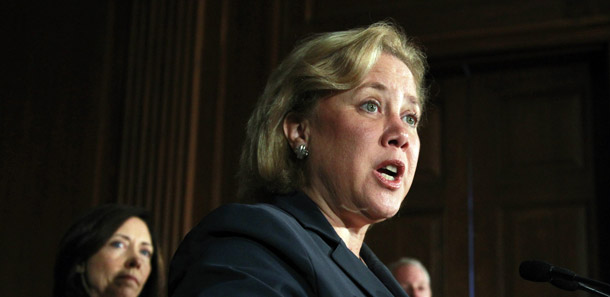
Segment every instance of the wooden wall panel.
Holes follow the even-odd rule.
[[[570,172],[584,172],[590,168],[585,162],[585,151],[591,146],[584,141],[586,128],[583,118],[586,114],[584,108],[585,102],[590,95],[589,76],[586,64],[576,63],[568,66],[533,67],[522,70],[509,70],[493,75],[496,77],[480,82],[490,92],[484,96],[496,96],[498,101],[496,116],[497,114],[496,148],[498,152],[497,174],[503,183],[527,183],[533,178],[542,178],[546,175],[560,175]],[[520,83],[516,84],[501,84],[512,81]],[[554,169],[549,171],[549,166]]]
[[[534,171],[538,172],[547,168],[543,165],[552,164],[557,170],[568,171],[578,171],[584,169],[584,159],[582,115],[582,103],[583,97],[582,90],[576,86],[576,90],[572,87],[562,87],[545,94],[530,89],[524,94],[514,94],[513,97],[501,102],[499,108],[505,110],[511,110],[510,114],[502,113],[498,133],[502,135],[497,144],[500,154],[505,157],[500,160],[498,171],[500,176],[519,178],[533,175],[526,173]],[[541,124],[535,126],[531,126],[532,118],[537,118]],[[575,73],[583,73],[582,70]]]
[[[443,281],[442,286],[444,292],[453,296],[469,296],[473,291],[470,277],[473,272],[469,248],[472,243],[469,239],[472,231],[469,220],[472,208],[467,199],[472,196],[471,169],[470,161],[472,136],[468,99],[470,90],[467,83],[467,77],[463,74],[462,69],[458,68],[457,75],[453,70],[449,75],[440,71],[435,73],[436,96],[435,100],[443,112],[441,119],[444,133],[442,140],[444,172],[442,188],[440,192],[428,190],[420,194],[427,199],[439,199],[442,203],[444,210],[443,214],[445,223],[443,233],[443,264],[444,268],[442,277]]]
[[[560,265],[562,259],[569,258],[565,264],[586,274],[592,273],[596,269],[589,266],[589,258],[597,259],[596,248],[586,235],[596,231],[593,214],[594,189],[591,145],[583,136],[591,130],[588,106],[592,100],[592,83],[589,77],[591,66],[587,52],[580,57],[550,52],[542,60],[539,56],[518,58],[518,62],[510,59],[471,65],[472,74],[469,84],[471,89],[473,122],[473,179],[474,211],[476,288],[479,294],[487,295],[514,296],[509,292],[522,291],[525,282],[506,276],[509,271],[516,273],[519,263],[526,259],[517,257],[534,252],[536,258]],[[502,214],[515,207],[530,208],[543,208],[552,215],[542,216],[527,229],[522,223],[506,221]],[[501,235],[504,228],[515,228],[521,240],[528,240],[527,244],[518,246],[513,242],[501,240]],[[546,247],[558,248],[545,253],[535,252]],[[566,208],[560,216],[553,208],[560,206]],[[516,257],[501,265],[506,254]],[[560,293],[549,291],[547,297]],[[506,226],[513,223],[519,226]]]
[[[608,29],[610,25],[610,4],[603,0],[589,0],[576,2],[568,0],[544,0],[527,2],[503,1],[487,2],[475,0],[455,1],[386,1],[382,2],[369,0],[349,1],[325,1],[307,0],[311,15],[308,25],[313,31],[324,31],[348,28],[357,25],[365,25],[374,21],[391,18],[405,27],[407,33],[416,37],[426,46],[429,54],[436,56],[448,56],[471,53],[477,51],[492,51],[523,48],[524,45],[537,46],[553,44],[580,43],[595,40],[607,40],[610,33]]]
[[[498,217],[500,229],[498,246],[501,250],[501,257],[497,267],[497,274],[499,278],[496,282],[501,288],[499,296],[524,296],[528,295],[537,296],[575,296],[574,292],[556,290],[549,285],[522,281],[517,273],[521,261],[528,259],[545,259],[556,266],[567,267],[574,271],[584,272],[589,271],[589,254],[588,218],[586,205],[566,205],[548,204],[533,208],[514,208],[502,210]],[[579,296],[588,296],[584,292]]]

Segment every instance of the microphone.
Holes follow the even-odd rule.
[[[519,271],[521,277],[527,280],[537,282],[548,282],[554,279],[560,279],[568,281],[574,281],[576,274],[570,270],[554,266],[548,263],[541,261],[531,260],[529,261],[524,261],[520,264]]]
[[[521,262],[519,269],[519,274],[523,279],[535,282],[549,282],[559,288],[570,291],[574,291],[580,289],[603,296],[610,296],[606,293],[588,286],[589,285],[602,287],[606,289],[610,288],[608,284],[598,281],[579,276],[572,271],[564,268],[558,267],[542,261],[531,260]]]

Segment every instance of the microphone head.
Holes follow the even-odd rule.
[[[524,261],[520,264],[519,269],[519,273],[522,278],[526,280],[537,282],[547,282],[551,280],[551,272],[553,266],[548,263],[540,261],[532,260]]]
[[[579,282],[561,279],[554,279],[549,282],[554,286],[564,290],[570,291],[574,291],[580,288],[580,286]]]

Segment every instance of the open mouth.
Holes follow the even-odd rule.
[[[390,181],[395,181],[398,176],[398,167],[394,165],[387,165],[378,169],[377,170],[381,175],[384,178]]]
[[[398,160],[388,160],[381,163],[376,170],[376,174],[381,181],[386,184],[390,185],[391,184],[393,188],[401,181],[401,177],[403,176],[405,169],[404,163]]]

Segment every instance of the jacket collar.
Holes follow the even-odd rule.
[[[317,205],[304,192],[295,192],[285,196],[279,196],[275,198],[274,204],[290,214],[303,226],[307,229],[312,230],[321,235],[325,240],[329,240],[335,244],[343,242],[334,229],[322,213]]]
[[[350,251],[331,225],[314,202],[305,194],[301,192],[297,192],[284,196],[276,197],[274,204],[290,214],[305,228],[313,231],[325,239],[333,249],[331,257],[336,263],[350,278],[371,296],[407,296],[400,286],[385,266],[374,254],[366,244],[363,244],[360,255],[365,262],[366,266]],[[389,290],[393,295],[388,295]]]

